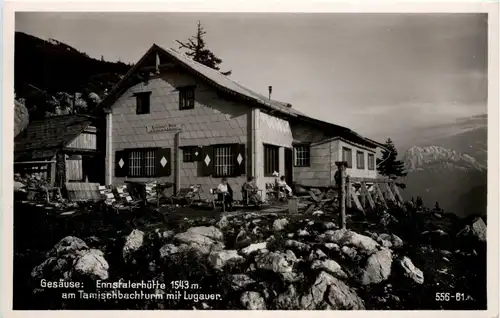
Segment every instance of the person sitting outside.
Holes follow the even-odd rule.
[[[258,192],[259,190],[256,184],[255,185],[255,181],[254,177],[250,176],[249,178],[248,176],[247,182],[244,183],[242,189],[245,196],[246,194],[249,203],[250,202],[254,202],[258,204],[261,202],[261,198]]]
[[[217,188],[218,196],[218,200],[222,201],[223,205],[224,205],[230,210],[232,209],[233,197],[233,191],[228,182],[227,178],[223,178],[221,182],[218,186]]]
[[[285,189],[286,195],[290,196],[291,194],[292,196],[292,191],[291,187],[287,184],[285,180],[285,176],[281,176],[279,181],[278,182],[278,186]]]

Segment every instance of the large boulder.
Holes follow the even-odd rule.
[[[163,258],[179,253],[179,247],[176,246],[172,244],[166,244],[162,246],[159,251],[160,253],[160,257]]]
[[[333,260],[329,259],[324,259],[326,260],[315,260],[311,265],[311,269],[315,270],[319,269],[323,271],[325,271],[337,277],[342,278],[346,278],[347,274],[344,272],[339,264]]]
[[[369,257],[360,277],[360,283],[364,285],[372,284],[376,284],[381,282],[387,280],[391,273],[392,259],[392,252],[388,249],[383,249],[370,256]]]
[[[306,252],[310,250],[312,248],[307,244],[299,241],[293,240],[288,240],[285,242],[285,246],[294,250],[302,252]]]
[[[288,225],[289,221],[287,219],[283,218],[279,219],[278,219],[273,222],[273,230],[277,231],[281,231],[282,230]]]
[[[109,278],[109,265],[105,259],[102,251],[95,249],[89,249],[91,250],[86,250],[79,253],[79,257],[75,260],[73,268],[72,277],[76,274],[79,276],[86,276],[95,279],[105,280]]]
[[[221,242],[223,238],[223,234],[215,227],[211,226],[209,227],[196,227],[190,228],[185,232],[179,233],[174,236],[175,240],[190,247],[190,250],[194,250],[203,255],[210,254],[208,253],[220,251],[224,249],[224,244]]]
[[[252,253],[263,250],[267,249],[267,242],[258,242],[260,243],[255,243],[248,246],[241,250],[240,253],[246,256],[251,254]]]
[[[68,236],[59,241],[47,254],[47,259],[32,270],[31,275],[33,278],[38,280],[43,278],[48,279],[79,279],[87,277],[94,280],[97,279],[105,280],[109,278],[109,266],[102,251],[95,249],[89,249],[86,243],[82,240],[76,237]]]
[[[257,268],[272,271],[276,273],[288,273],[293,271],[294,260],[289,254],[285,254],[280,252],[269,252],[265,253],[259,254],[255,256],[255,261]]]
[[[478,240],[482,242],[486,242],[487,236],[487,227],[485,223],[482,218],[477,218],[479,219],[475,220],[471,227],[472,229],[472,233]]]
[[[399,260],[399,264],[403,271],[405,276],[409,278],[418,284],[423,284],[424,280],[424,276],[422,271],[416,267],[414,265],[411,260],[407,257],[406,256]]]
[[[142,247],[144,242],[144,234],[145,233],[140,230],[135,229],[125,238],[125,243],[122,250],[122,254],[125,261],[129,261],[131,259],[131,255]]]
[[[241,295],[240,300],[244,308],[252,310],[265,310],[266,308],[266,304],[264,299],[260,294],[260,293],[253,291],[246,291]]]
[[[320,241],[326,242],[330,242],[346,246],[350,246],[355,247],[359,251],[367,255],[370,255],[376,252],[380,247],[380,246],[376,241],[369,237],[346,229],[340,229],[338,230],[330,230],[326,232],[318,237]]]
[[[393,234],[389,234],[383,233],[376,238],[377,242],[381,244],[383,246],[389,248],[399,248],[403,246],[403,241],[397,236]]]
[[[306,293],[300,300],[300,305],[301,309],[305,309],[312,310],[325,308],[336,309],[360,310],[365,309],[363,300],[347,285],[344,282],[325,272],[321,272],[317,277],[315,281]]]
[[[81,239],[77,237],[73,236],[67,236],[59,241],[47,254],[46,257],[56,257],[67,254],[73,254],[81,250],[85,250],[89,248],[87,244]]]
[[[293,284],[290,284],[285,291],[277,296],[275,302],[276,308],[279,310],[289,310],[300,309],[299,306],[299,296]]]
[[[202,226],[198,227],[194,227],[190,228],[186,231],[186,233],[204,236],[216,241],[222,241],[223,239],[223,233],[217,228],[213,226]]]
[[[244,288],[249,285],[254,284],[256,281],[245,274],[234,274],[230,276],[231,281],[231,285],[234,290],[239,290]]]
[[[212,252],[209,256],[209,260],[212,266],[216,269],[222,269],[229,261],[234,262],[239,262],[244,261],[244,258],[238,254],[239,253],[235,250],[225,250],[217,252]]]

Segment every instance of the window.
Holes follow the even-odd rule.
[[[365,159],[364,152],[362,151],[357,151],[356,153],[356,157],[357,169],[364,169],[365,167]]]
[[[199,166],[199,172],[200,176],[225,177],[236,177],[245,174],[246,168],[245,153],[246,155],[245,144],[218,144],[216,145],[209,145],[198,148],[199,152],[198,156]]]
[[[187,86],[189,87],[184,87],[178,88],[179,92],[179,109],[182,110],[193,109],[195,104],[195,87],[193,86]]]
[[[347,162],[347,166],[348,168],[352,168],[352,151],[350,148],[344,147],[342,149],[342,161],[346,161]]]
[[[155,150],[133,150],[135,151],[130,151],[129,156],[129,171],[128,175],[131,177],[143,177],[155,176],[156,169],[155,162]]]
[[[279,174],[279,147],[271,145],[264,145],[264,172],[265,176],[272,176],[273,172],[278,172]]]
[[[151,92],[141,92],[139,93],[135,93],[134,95],[136,98],[136,114],[138,115],[145,114],[149,114],[150,112],[150,98]]]
[[[236,162],[232,144],[225,146],[214,146],[214,175],[217,177],[226,177],[235,175]]]
[[[373,154],[368,154],[368,170],[375,170],[375,155]]]
[[[187,147],[182,147],[183,151],[183,162],[194,162],[198,161],[200,155],[200,151],[199,147],[195,146],[185,146]]]
[[[115,177],[163,177],[171,175],[171,161],[172,161],[170,148],[138,148],[134,149],[119,150],[115,152]]]
[[[295,146],[294,149],[294,165],[297,167],[309,167],[310,165],[310,147],[307,145],[301,145],[299,146]]]

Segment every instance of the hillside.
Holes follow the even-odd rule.
[[[107,88],[108,91],[132,66],[119,62],[109,62],[95,59],[64,43],[51,39],[47,41],[21,32],[15,32],[15,53],[14,86],[16,97],[26,99],[26,105],[30,112],[30,117],[34,119],[44,115],[46,110],[51,107],[45,104],[50,98],[60,92],[72,94],[76,92],[81,93],[84,99],[92,92],[102,96]]]
[[[445,211],[451,212],[463,217],[474,214],[486,214],[487,196],[487,115],[482,115],[458,120],[453,124],[436,127],[430,127],[425,133],[430,136],[434,134],[434,138],[428,138],[420,142],[419,146],[413,146],[404,152],[403,160],[408,171],[408,175],[405,179],[408,188],[404,190],[404,195],[409,198],[419,196],[423,198],[424,204],[431,206],[437,201]]]

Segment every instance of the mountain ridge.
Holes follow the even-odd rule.
[[[487,115],[477,115],[466,118],[460,118],[447,125],[429,127],[425,132],[426,136],[436,136],[416,143],[404,151],[402,158],[408,173],[403,179],[407,186],[402,192],[407,200],[419,196],[423,199],[425,205],[432,206],[437,202],[445,211],[453,213],[460,217],[465,217],[476,214],[485,215],[487,211]]]
[[[474,158],[468,154],[439,146],[427,146],[425,147],[413,146],[404,153],[403,157],[403,161],[408,172],[417,171],[423,169],[430,168],[430,166],[436,166],[441,168],[474,169],[481,171],[486,171],[486,166],[481,164]]]

